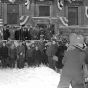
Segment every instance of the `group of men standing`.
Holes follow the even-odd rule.
[[[23,25],[19,27],[11,27],[7,25],[4,25],[3,29],[2,33],[3,31],[3,40],[9,40],[7,39],[16,40],[40,40],[40,36],[41,37],[46,40],[47,40],[51,39],[54,33],[54,29],[53,31],[52,28],[48,27],[50,28],[46,28],[40,27],[40,28],[37,26],[31,27],[33,26],[28,27],[24,25]]]

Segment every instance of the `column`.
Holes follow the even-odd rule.
[[[30,9],[31,13],[31,17],[34,17],[34,9],[35,5],[34,0],[32,0],[31,7],[31,11]]]
[[[6,24],[7,24],[7,4],[6,3],[2,3],[2,13],[3,23]]]
[[[39,14],[39,6],[40,5],[36,4],[36,15],[38,18]]]
[[[19,16],[20,16],[24,15],[22,13],[22,4],[19,4]]]

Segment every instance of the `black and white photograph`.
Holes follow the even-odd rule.
[[[0,88],[88,88],[88,0],[0,0]]]

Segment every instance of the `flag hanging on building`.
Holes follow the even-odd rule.
[[[26,0],[25,5],[28,10],[30,6],[30,0]]]
[[[23,25],[27,23],[29,19],[29,16],[21,16],[20,19],[20,25]]]
[[[3,26],[3,19],[0,19],[0,26]]]
[[[62,10],[64,3],[63,5],[63,0],[57,0],[57,2],[59,10]]]
[[[88,19],[88,6],[85,6],[85,14]]]

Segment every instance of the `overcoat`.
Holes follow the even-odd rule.
[[[63,65],[61,77],[63,77],[68,80],[70,81],[68,82],[74,81],[76,83],[80,82],[78,83],[83,82],[84,78],[83,77],[83,71],[82,66],[84,62],[85,58],[85,53],[82,51],[76,48],[72,50],[68,50],[65,54],[64,58],[63,58],[62,62],[64,66]]]

